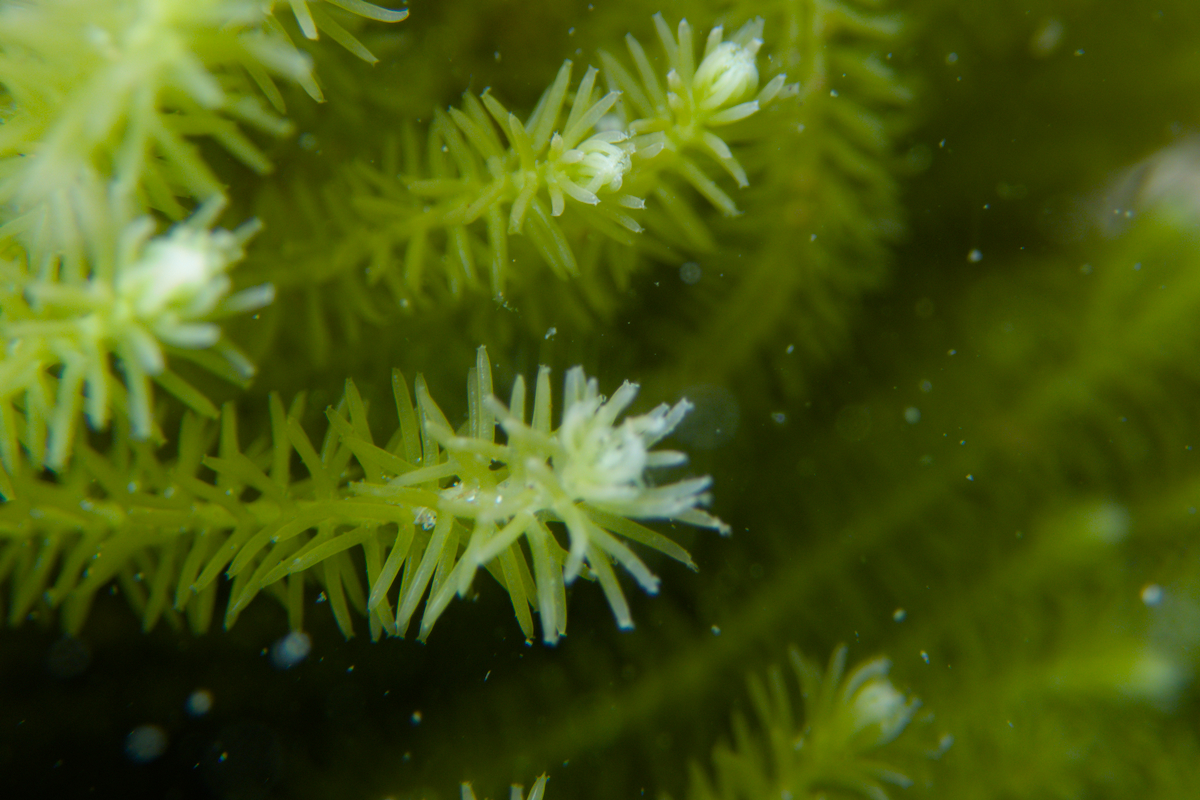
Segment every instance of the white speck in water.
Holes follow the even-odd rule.
[[[919,409],[913,406],[909,406],[904,410],[903,415],[906,422],[910,424],[915,424],[921,420],[921,413]]]
[[[1145,586],[1141,592],[1141,599],[1144,604],[1149,607],[1154,607],[1160,605],[1164,598],[1165,594],[1161,586],[1154,583],[1152,583]]]
[[[688,285],[694,285],[699,282],[702,276],[702,270],[699,264],[693,261],[689,261],[681,265],[679,272],[681,280]]]
[[[312,639],[307,633],[300,631],[291,631],[273,644],[270,651],[270,657],[273,665],[278,669],[285,670],[297,665],[305,660],[311,652],[312,646]]]
[[[414,509],[414,523],[419,524],[425,530],[431,530],[436,526],[437,518],[436,510],[425,507],[418,507]]]
[[[188,697],[185,703],[185,709],[190,716],[199,717],[206,715],[211,709],[213,705],[214,699],[212,692],[206,689],[196,689]]]
[[[972,248],[969,252],[967,256],[967,260],[971,263],[977,263],[982,260],[983,255],[981,251],[977,248]]]
[[[1060,44],[1065,30],[1063,23],[1057,17],[1050,17],[1043,20],[1032,36],[1029,45],[1030,52],[1036,57],[1046,57],[1053,53]]]
[[[142,764],[152,762],[161,756],[167,748],[168,740],[165,730],[161,726],[150,724],[146,724],[135,727],[127,736],[125,742],[125,752],[128,758],[135,763]]]

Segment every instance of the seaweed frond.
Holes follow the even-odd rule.
[[[328,4],[360,17],[382,22],[398,22],[407,19],[409,12],[407,8],[394,10],[362,0],[319,0],[320,5],[308,0],[286,0],[294,15],[296,22],[305,37],[310,40],[317,40],[320,32],[325,32],[340,45],[363,61],[373,64],[379,61],[360,41],[325,10],[324,4]]]
[[[223,194],[224,185],[195,147],[197,138],[210,137],[244,165],[260,173],[271,169],[265,153],[241,130],[243,125],[274,136],[287,134],[290,125],[262,100],[278,95],[272,77],[302,83],[311,80],[311,60],[280,35],[265,29],[263,5],[235,0],[158,0],[154,2],[113,2],[109,0],[49,0],[32,4],[7,4],[0,12],[0,83],[13,102],[0,131],[0,202],[9,207],[0,219],[0,236],[19,236],[39,263],[64,250],[80,250],[97,225],[97,200],[105,196],[107,184],[140,211],[156,209],[177,220],[187,213],[179,200],[202,200]]]
[[[739,187],[747,185],[747,173],[717,130],[755,115],[762,105],[793,92],[780,74],[760,86],[756,57],[761,41],[762,20],[747,24],[728,42],[720,25],[712,30],[698,67],[687,22],[680,23],[678,41],[659,15],[658,22],[669,60],[660,75],[633,39],[630,46],[640,56],[637,80],[613,58],[602,54],[603,71],[590,66],[573,86],[573,63],[567,60],[524,120],[505,106],[492,90],[464,94],[461,106],[435,112],[427,130],[404,124],[381,160],[357,163],[340,181],[334,205],[345,206],[344,193],[351,195],[350,209],[330,207],[324,215],[340,220],[344,229],[331,255],[321,248],[322,262],[300,271],[277,269],[263,276],[281,286],[310,282],[314,274],[385,286],[397,306],[405,308],[434,290],[454,297],[485,285],[499,298],[516,282],[532,302],[538,293],[526,289],[543,281],[527,262],[543,262],[559,278],[576,278],[592,270],[625,270],[624,260],[597,253],[598,243],[672,259],[674,250],[709,250],[715,246],[691,194],[697,193],[725,215],[737,214],[737,207],[712,172],[727,172]]]
[[[886,784],[908,787],[912,780],[894,768],[875,759],[875,753],[896,739],[906,728],[920,704],[895,688],[887,676],[890,663],[881,657],[862,663],[846,675],[846,647],[838,646],[825,673],[793,647],[788,656],[803,704],[803,716],[798,718],[795,700],[782,671],[777,667],[768,670],[765,681],[753,675],[749,680],[749,693],[757,724],[752,725],[736,713],[733,721],[734,743],[718,745],[713,752],[715,783],[700,766],[692,765],[689,795],[692,800],[737,800],[768,797],[801,798],[820,797],[830,790],[848,793],[872,800],[887,800]]]
[[[666,59],[665,88],[638,39],[627,34],[626,44],[635,67],[637,78],[612,55],[603,51],[600,56],[609,84],[622,92],[623,112],[638,152],[654,164],[652,172],[641,175],[646,193],[656,197],[667,220],[671,220],[693,250],[710,250],[715,246],[700,220],[689,214],[685,199],[664,179],[668,174],[694,189],[726,217],[739,214],[736,203],[695,160],[700,156],[724,170],[741,189],[749,185],[746,171],[718,130],[749,118],[778,97],[797,94],[796,85],[787,85],[784,73],[775,75],[760,88],[757,55],[763,41],[764,20],[760,17],[746,23],[726,41],[723,26],[714,26],[706,38],[702,59],[697,66],[691,25],[682,19],[673,33],[660,13],[652,18]]]
[[[145,216],[124,222],[115,200],[81,261],[57,260],[37,271],[22,257],[8,267],[0,303],[0,339],[7,351],[0,369],[0,472],[15,473],[23,451],[37,469],[61,470],[69,460],[81,411],[94,431],[106,429],[114,409],[128,417],[131,435],[142,440],[156,435],[151,386],[154,382],[198,413],[215,418],[217,407],[168,366],[168,355],[193,361],[236,382],[247,381],[255,369],[234,345],[224,339],[217,321],[224,316],[249,311],[270,303],[274,293],[269,283],[233,293],[229,270],[242,258],[244,245],[258,228],[254,221],[232,231],[211,227],[223,204],[210,201],[188,220],[155,237],[155,220]],[[0,485],[0,494],[10,498],[9,485]]]
[[[523,786],[516,784],[511,785],[510,790],[509,800],[542,800],[545,796],[545,789],[549,776],[544,774],[537,778],[527,797],[525,795]],[[477,800],[472,786],[469,782],[463,782],[461,786],[461,800]]]
[[[8,3],[0,11],[0,91],[5,97],[0,137],[0,239],[18,238],[39,264],[64,251],[79,251],[98,227],[97,200],[112,192],[141,213],[153,209],[175,220],[186,216],[188,203],[223,195],[226,186],[196,145],[209,138],[249,169],[261,174],[271,171],[271,162],[246,129],[278,138],[291,132],[276,79],[302,85],[315,99],[322,99],[309,56],[296,47],[270,11],[271,4],[246,0],[44,0],[36,3]],[[314,19],[336,40],[368,61],[371,54],[330,16],[304,0],[292,0],[291,5],[307,34]],[[385,22],[405,18],[407,11],[393,12],[360,0],[326,0],[356,14]]]
[[[78,631],[93,593],[117,576],[148,575],[156,602],[139,602],[148,627],[162,614],[168,592],[197,631],[208,627],[217,579],[224,573],[233,580],[225,616],[227,627],[260,592],[272,593],[287,607],[292,628],[302,627],[304,583],[313,579],[323,588],[342,632],[352,636],[351,606],[370,617],[372,635],[402,635],[427,592],[419,637],[424,639],[455,594],[465,594],[478,567],[486,567],[507,591],[526,638],[534,636],[531,610],[540,613],[544,641],[552,644],[566,631],[566,585],[580,575],[598,579],[621,627],[633,624],[611,563],[617,561],[651,594],[659,581],[626,543],[634,542],[693,567],[687,552],[672,540],[642,525],[639,520],[671,520],[728,532],[727,526],[698,508],[708,500],[706,476],[653,487],[645,471],[684,463],[683,454],[650,449],[676,426],[690,407],[685,401],[616,423],[637,392],[628,382],[606,401],[578,367],[567,374],[562,423],[552,428],[549,370],[539,371],[530,422],[524,417],[525,383],[517,378],[508,408],[493,398],[487,353],[482,347],[468,380],[470,419],[456,434],[418,376],[415,404],[401,374],[392,376],[399,427],[385,446],[378,445],[366,422],[366,405],[351,381],[339,406],[325,410],[329,425],[318,450],[300,424],[302,398],[287,412],[276,395],[270,400],[271,440],[243,451],[232,405],[224,407],[215,455],[208,455],[213,436],[196,414],[185,415],[175,462],[158,461],[151,445],[118,435],[108,457],[81,445],[81,456],[59,479],[50,482],[23,464],[12,477],[19,500],[0,507],[0,580],[14,584],[13,624],[29,612],[40,597],[52,608],[66,603],[68,631]],[[304,465],[307,478],[290,476],[294,457]],[[497,421],[508,441],[495,441]],[[361,549],[362,564],[350,557]]]
[[[914,169],[901,159],[896,143],[913,115],[913,81],[904,71],[906,16],[883,3],[860,0],[802,0],[753,5],[779,34],[764,46],[769,62],[799,82],[799,101],[777,105],[758,125],[767,133],[740,144],[742,160],[752,172],[762,174],[745,203],[745,215],[722,227],[722,243],[741,243],[700,258],[706,274],[723,274],[723,281],[706,281],[695,298],[688,337],[675,330],[653,334],[659,341],[687,341],[667,358],[670,383],[723,380],[745,375],[747,364],[767,364],[763,370],[793,394],[806,383],[814,367],[827,361],[847,340],[862,294],[879,286],[886,275],[891,249],[906,227],[900,199],[900,178]],[[769,225],[760,224],[765,215],[775,221]]]

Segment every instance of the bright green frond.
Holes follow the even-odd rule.
[[[175,611],[191,615],[192,627],[202,629],[210,616],[211,591],[222,574],[232,579],[226,626],[261,592],[273,594],[286,604],[292,626],[300,626],[303,593],[292,584],[312,579],[322,587],[343,633],[353,635],[350,607],[369,617],[372,636],[404,634],[423,599],[422,640],[454,596],[467,594],[477,569],[486,567],[508,591],[526,638],[534,637],[531,609],[541,616],[544,640],[552,644],[566,629],[565,586],[581,574],[598,578],[622,628],[633,623],[611,565],[615,560],[653,594],[659,581],[626,543],[631,541],[693,566],[685,550],[637,520],[671,520],[728,532],[723,523],[698,508],[708,501],[709,478],[693,478],[654,487],[647,480],[648,469],[682,464],[683,454],[650,450],[677,425],[690,407],[686,401],[616,422],[637,391],[627,382],[606,402],[579,368],[569,371],[561,425],[549,431],[549,381],[538,379],[533,426],[526,424],[522,407],[506,408],[493,397],[487,352],[481,347],[468,379],[469,421],[456,434],[419,376],[412,395],[398,374],[394,386],[400,433],[380,447],[367,424],[367,408],[352,381],[338,407],[327,409],[328,428],[318,447],[299,422],[299,403],[286,415],[278,398],[270,399],[271,445],[251,451],[240,448],[233,407],[223,409],[218,447],[212,455],[205,426],[192,414],[185,417],[176,461],[158,462],[152,445],[115,436],[114,452],[105,457],[89,449],[55,480],[41,479],[24,461],[10,474],[19,501],[0,508],[0,529],[8,556],[30,552],[39,537],[53,534],[55,551],[42,554],[36,575],[17,569],[10,581],[38,583],[9,616],[17,623],[53,581],[48,606],[66,605],[69,630],[78,631],[93,592],[128,571],[151,570],[155,586],[171,587]],[[140,463],[138,474],[122,483],[117,463]],[[302,463],[306,478],[290,476],[292,461]],[[518,377],[512,398],[523,400],[523,381]],[[70,549],[72,560],[57,557],[59,547]],[[507,441],[496,442],[497,423]],[[81,507],[72,490],[87,498]]]
[[[920,704],[895,688],[887,676],[889,661],[879,658],[864,662],[845,675],[846,647],[836,649],[825,673],[793,648],[789,652],[792,681],[776,666],[763,677],[751,676],[748,688],[754,715],[753,722],[735,714],[733,743],[717,745],[713,753],[713,779],[703,768],[692,766],[689,797],[693,800],[750,800],[769,797],[800,798],[820,797],[831,791],[872,800],[888,800],[887,786],[909,787],[911,780],[894,767],[877,760],[877,752],[901,735]]]

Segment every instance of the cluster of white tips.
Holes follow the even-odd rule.
[[[124,336],[114,330],[118,338],[132,338],[135,352],[142,368],[149,374],[158,374],[164,367],[163,354],[155,341],[186,349],[201,349],[213,346],[220,337],[220,327],[207,319],[220,307],[227,311],[247,311],[272,302],[274,291],[269,284],[249,289],[229,298],[232,283],[227,271],[243,257],[243,245],[257,227],[253,223],[235,231],[208,229],[187,224],[177,225],[164,235],[150,239],[154,223],[147,217],[130,225],[124,238],[121,264],[115,281],[114,322],[117,328],[127,327]],[[134,333],[140,329],[152,334],[153,339]]]
[[[692,86],[697,108],[704,111],[714,111],[732,106],[750,98],[758,89],[759,77],[755,59],[762,44],[763,19],[759,18],[742,27],[731,41],[722,41],[723,29],[720,25],[712,29],[707,40],[705,55],[694,75]]]
[[[686,462],[685,454],[674,451],[650,452],[652,447],[675,428],[693,406],[684,398],[672,407],[663,404],[646,414],[627,418],[617,426],[616,419],[633,402],[638,390],[637,384],[625,382],[607,402],[599,393],[596,378],[586,379],[578,366],[567,374],[568,401],[558,433],[564,454],[554,459],[554,467],[563,488],[571,498],[602,507],[620,506],[620,513],[645,518],[670,517],[704,500],[702,492],[683,482],[678,493],[649,500],[644,474],[647,468],[679,465]],[[579,390],[572,402],[572,389]]]
[[[847,679],[842,691],[843,698],[848,714],[846,736],[863,750],[869,750],[891,742],[903,731],[919,706],[919,702],[908,697],[895,688],[887,676],[891,662],[881,658],[866,663],[853,672]]]

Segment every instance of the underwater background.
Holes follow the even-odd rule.
[[[558,798],[1057,798],[1194,797],[1200,774],[1200,454],[1200,15],[1190,2],[843,0],[629,2],[412,0],[407,19],[390,21],[355,2],[196,0],[186,37],[228,96],[262,97],[270,113],[196,111],[174,83],[157,96],[222,193],[217,229],[262,221],[229,274],[235,291],[272,284],[271,302],[231,309],[218,325],[241,355],[204,360],[168,343],[168,363],[139,434],[129,350],[98,355],[113,387],[111,422],[84,421],[92,387],[68,394],[74,351],[46,332],[76,312],[50,287],[101,281],[100,239],[118,222],[37,227],[28,220],[55,204],[23,189],[34,156],[91,134],[55,123],[88,79],[64,19],[79,23],[83,42],[164,9],[164,30],[186,16],[177,0],[0,0],[0,322],[5,439],[0,534],[0,791],[4,797],[252,798],[453,798],[468,781],[478,797],[501,797],[511,783]],[[350,579],[316,561],[225,617],[242,585],[212,568],[204,612],[195,610],[180,517],[162,477],[188,458],[188,421],[210,415],[194,480],[227,493],[203,502],[254,508],[270,491],[232,476],[239,445],[269,475],[284,414],[318,444],[339,421],[402,454],[391,370],[423,378],[454,430],[473,419],[480,344],[499,398],[547,364],[555,386],[577,364],[610,396],[625,378],[641,385],[634,412],[687,397],[695,407],[665,442],[689,457],[651,482],[712,475],[710,511],[733,529],[728,538],[685,521],[646,523],[689,551],[695,572],[651,546],[636,550],[662,582],[654,597],[620,574],[635,628],[621,631],[592,571],[567,587],[568,632],[552,647],[522,628],[503,579],[480,574],[422,642],[362,613]],[[629,33],[670,88],[658,12],[670,32],[686,17],[700,53],[712,25],[733,33],[762,17],[755,91],[785,72],[787,88],[720,131],[748,186],[717,148],[695,158],[714,191],[684,163],[635,152],[622,190],[647,198],[640,233],[577,202],[560,217],[575,268],[529,229],[511,235],[502,297],[485,266],[497,246],[493,229],[446,223],[421,244],[389,215],[418,215],[448,193],[424,136],[488,91],[523,119],[569,59],[614,84],[614,62],[641,79]],[[128,197],[163,229],[204,207],[210,187],[161,141],[146,148],[145,183]],[[132,161],[126,121],[83,158],[96,174],[70,193],[74,217]],[[234,28],[291,44],[258,64],[220,38]],[[381,569],[367,545],[328,556],[368,578],[363,596]],[[309,490],[299,445],[282,455],[295,498]],[[342,500],[366,472],[347,452],[333,478]],[[79,553],[117,559],[110,574],[89,584]],[[22,348],[42,335],[52,353],[26,369]],[[74,513],[81,503],[109,509],[102,525]],[[252,380],[227,367],[243,357],[258,367]],[[114,105],[139,93],[111,87]]]

